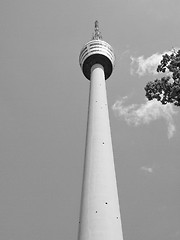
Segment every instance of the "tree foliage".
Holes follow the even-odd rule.
[[[176,51],[177,50],[173,50],[170,54],[164,54],[160,63],[157,68],[157,72],[161,73],[165,73],[165,74],[161,79],[157,79],[153,81],[148,82],[145,88],[146,94],[146,98],[147,96],[148,100],[156,99],[162,103],[163,104],[172,103],[177,106],[180,106],[180,50]]]

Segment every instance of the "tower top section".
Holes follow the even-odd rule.
[[[91,74],[91,69],[94,64],[100,64],[103,66],[105,75],[105,79],[109,78],[112,72],[114,67],[115,59],[113,48],[106,42],[102,40],[102,36],[100,31],[99,30],[99,24],[97,20],[95,22],[95,27],[93,36],[91,41],[90,41],[86,44],[85,44],[80,53],[79,60],[80,65],[83,72],[86,78],[90,80]]]
[[[102,36],[100,31],[99,30],[99,23],[96,19],[95,24],[94,34],[92,39],[95,40],[100,40],[98,39],[102,40]]]

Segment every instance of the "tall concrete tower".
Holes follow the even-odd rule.
[[[95,31],[93,37],[93,39],[86,44],[81,51],[79,58],[81,68],[86,78],[90,80],[90,87],[89,104],[87,129],[86,144],[84,170],[81,203],[81,207],[78,240],[123,240],[120,212],[115,171],[110,127],[107,100],[105,80],[109,78],[113,70],[115,58],[112,47],[106,42],[102,40],[101,34],[99,31],[98,20],[95,23]]]

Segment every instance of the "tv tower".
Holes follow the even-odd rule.
[[[103,41],[99,30],[98,21],[95,21],[95,31],[92,40],[87,43],[82,49],[79,57],[79,61],[82,71],[86,78],[90,80],[90,88],[88,116],[85,156],[82,192],[78,240],[123,240],[121,221],[118,196],[113,153],[108,109],[105,80],[109,78],[113,70],[115,59],[114,53],[112,47],[107,42]]]

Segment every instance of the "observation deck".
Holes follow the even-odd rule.
[[[98,21],[96,21],[95,24],[95,32],[92,40],[87,43],[82,49],[80,53],[79,60],[80,65],[83,72],[86,78],[90,80],[91,74],[91,69],[94,64],[100,64],[103,66],[105,75],[105,79],[108,79],[113,71],[115,60],[113,49],[108,43],[102,40],[102,37],[100,32],[99,31]]]

